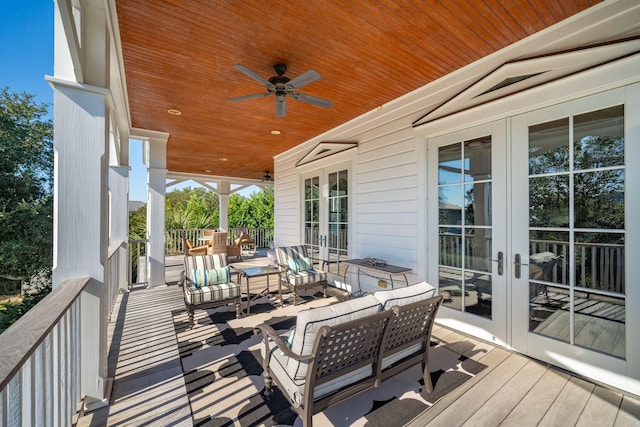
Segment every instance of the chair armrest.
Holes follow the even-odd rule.
[[[241,284],[241,278],[242,270],[235,267],[236,266],[230,265],[229,264],[230,270],[230,274],[237,274],[237,283],[240,284]]]
[[[264,322],[254,327],[254,334],[258,334],[262,333],[265,346],[265,355],[266,353],[265,362],[267,367],[270,357],[270,353],[268,343],[269,338],[273,341],[278,349],[288,357],[298,361],[305,361],[312,360],[316,357],[313,355],[299,355],[291,351],[287,345],[272,327]]]

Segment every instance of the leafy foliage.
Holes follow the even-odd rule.
[[[40,269],[52,265],[53,206],[52,201],[53,161],[53,127],[51,121],[44,118],[47,113],[47,104],[36,104],[32,95],[10,93],[7,87],[0,89],[0,295],[16,294],[19,290],[20,284]]]
[[[10,301],[0,304],[0,334],[12,325],[24,314],[32,308],[51,292],[51,268],[44,268],[30,280],[32,285],[31,291],[26,293],[24,297],[19,301]]]

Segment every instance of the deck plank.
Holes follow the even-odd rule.
[[[565,373],[550,367],[528,393],[502,422],[500,427],[515,427],[537,425],[544,416],[549,408],[566,385],[571,377]]]
[[[623,399],[618,412],[617,417],[614,423],[614,427],[637,427],[640,423],[640,399],[631,396],[625,395]]]
[[[596,427],[614,424],[623,396],[619,393],[609,389],[597,385],[589,399],[576,425],[580,427]]]
[[[476,426],[483,427],[489,425],[499,425],[519,403],[544,374],[549,367],[536,361],[528,360],[526,364],[494,394],[485,403],[473,416],[463,424],[466,427]]]
[[[560,393],[555,401],[546,413],[539,425],[544,427],[551,426],[559,426],[575,425],[592,393],[595,388],[595,384],[573,376]]]
[[[444,426],[459,425],[470,419],[505,382],[512,377],[527,363],[527,359],[518,355],[513,354],[509,354],[507,358],[495,368],[481,379],[482,386],[476,385],[457,398],[454,402],[451,403],[428,424],[431,426]]]

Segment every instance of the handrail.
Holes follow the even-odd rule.
[[[89,283],[91,278],[86,277],[66,280],[54,288],[50,294],[37,304],[0,335],[0,391],[4,392],[9,382],[24,365],[27,360],[34,355],[37,349],[57,325],[64,315],[68,313],[69,309],[76,301]]]
[[[171,255],[184,253],[183,242],[184,237],[195,243],[204,236],[205,229],[171,229],[165,231],[165,255]],[[256,248],[268,248],[274,239],[274,228],[259,228],[233,227],[228,230],[228,241],[229,245],[243,230],[255,241]]]

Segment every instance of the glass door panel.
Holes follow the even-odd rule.
[[[581,362],[588,366],[607,366],[621,373],[628,356],[626,262],[628,203],[626,199],[630,186],[626,176],[629,164],[625,157],[625,108],[623,91],[611,91],[514,117],[512,122],[513,178],[513,249],[510,260],[515,260],[513,283],[513,347],[532,356],[573,369]],[[521,263],[516,262],[521,253]]]
[[[304,180],[304,243],[307,248],[308,255],[315,259],[320,258],[320,178],[316,176]]]
[[[331,273],[340,274],[342,262],[348,258],[349,211],[349,173],[348,169],[339,168],[338,170],[323,170],[316,175],[304,179],[304,240],[309,256],[312,257],[318,268],[325,269]]]
[[[439,254],[440,263],[439,268],[440,293],[445,296],[444,305],[453,309],[485,317],[492,319],[492,264],[491,260],[492,192],[491,156],[492,144],[490,135],[459,142],[439,147],[438,154]]]
[[[530,317],[528,331],[537,334],[621,358],[625,356],[625,305],[624,244],[625,240],[624,165],[624,106],[619,105],[544,123],[529,126],[529,303]]]

